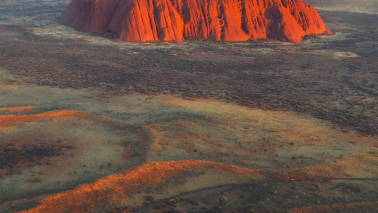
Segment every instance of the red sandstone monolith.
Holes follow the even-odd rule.
[[[121,41],[173,41],[181,42],[186,37],[195,37],[221,41],[244,41],[252,39],[267,38],[300,43],[305,35],[316,35],[328,33],[323,21],[315,9],[308,4],[300,0],[73,0],[63,12],[61,16],[62,23],[86,32],[104,35],[114,35]]]

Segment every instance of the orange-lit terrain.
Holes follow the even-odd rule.
[[[137,203],[141,206],[143,200],[134,199],[141,196],[143,190],[156,191],[161,191],[164,193],[156,196],[163,198],[174,195],[180,191],[184,191],[188,187],[194,190],[206,186],[212,186],[224,183],[236,183],[241,181],[245,181],[257,176],[253,170],[224,165],[205,161],[173,161],[171,162],[164,162],[148,163],[142,166],[123,173],[107,177],[99,180],[91,184],[81,186],[76,189],[42,199],[41,205],[26,212],[70,212],[79,209],[88,212],[92,212],[101,210],[105,211],[114,208]],[[205,182],[199,185],[198,180],[206,181],[209,178],[216,179],[212,182]],[[173,186],[168,190],[163,190],[169,185]],[[202,171],[206,171],[205,175]]]
[[[305,35],[316,35],[328,33],[323,21],[315,9],[301,0],[265,0],[261,1],[249,0],[209,0],[124,0],[73,0],[62,13],[62,23],[87,32],[117,37],[121,41],[173,41],[182,42],[185,37],[193,37],[209,39],[219,41],[243,41],[254,39],[267,38],[300,43]]]
[[[0,177],[2,181],[0,185],[2,192],[0,196],[1,201],[19,198],[25,198],[25,194],[44,194],[44,191],[58,191],[72,187],[80,183],[84,183],[117,171],[126,169],[133,165],[145,162],[145,155],[149,148],[151,139],[148,130],[108,119],[76,111],[64,110],[34,114],[10,115],[0,115],[1,132],[0,139]],[[17,181],[17,187],[11,184]],[[18,178],[13,179],[14,175]]]
[[[370,213],[378,210],[378,89],[377,80],[378,10],[372,0],[307,0],[311,5],[299,0],[157,0],[100,0],[96,1],[84,0],[5,0],[0,2],[0,213],[98,212],[103,213],[146,212],[153,213],[184,212],[213,213],[218,212],[279,213],[352,212]],[[322,35],[329,29],[334,35]],[[153,42],[130,42],[126,41],[157,41]]]
[[[0,128],[6,127],[10,127],[16,124],[20,124],[38,120],[49,119],[69,119],[71,118],[85,116],[86,114],[84,113],[72,111],[56,111],[52,112],[49,112],[38,114],[16,115],[0,115]],[[14,110],[12,111],[16,111],[18,110]],[[21,110],[24,111],[26,110]]]
[[[375,206],[373,181],[355,182],[346,185],[341,181],[328,181],[321,178],[351,177],[356,178],[373,178],[377,176],[377,159],[378,147],[374,144],[378,137],[362,136],[354,132],[345,133],[333,129],[326,123],[285,112],[264,111],[205,99],[187,100],[169,96],[153,96],[132,95],[124,97],[114,97],[108,100],[117,105],[110,107],[116,112],[128,111],[137,112],[143,117],[154,111],[163,112],[167,116],[174,113],[192,113],[186,118],[175,119],[169,122],[158,122],[136,131],[134,127],[110,119],[77,112],[63,111],[24,115],[16,115],[12,117],[28,116],[39,118],[22,123],[14,122],[17,128],[5,131],[0,140],[4,142],[3,149],[14,149],[16,159],[8,161],[2,170],[3,186],[9,186],[15,176],[22,176],[16,179],[21,186],[15,191],[39,195],[49,188],[52,192],[64,189],[69,190],[51,195],[37,196],[31,199],[14,192],[0,199],[5,200],[19,198],[18,202],[6,202],[2,208],[32,208],[28,212],[114,212],[131,211],[154,212],[153,208],[163,212],[173,208],[194,208],[192,203],[199,203],[205,199],[208,205],[199,205],[209,211],[220,206],[227,212],[235,210],[232,206],[243,204],[250,195],[242,184],[253,186],[253,193],[261,194],[259,205],[238,206],[240,212],[252,208],[264,212],[269,210],[271,205],[283,205],[289,199],[290,204],[285,207],[294,211],[316,211],[306,205],[307,200],[333,190],[328,196],[311,202],[315,204],[320,199],[319,209],[328,209],[337,208],[336,204],[328,205],[331,199],[337,201],[350,199],[354,196],[372,196],[367,210]],[[342,208],[349,209],[357,208],[361,203],[356,201]],[[205,198],[202,190],[207,188],[212,196]],[[88,106],[101,104],[91,98]],[[291,179],[306,179],[299,182],[291,182]],[[80,181],[86,184],[73,188]],[[110,143],[104,138],[113,137]],[[145,107],[139,108],[139,103],[144,103]],[[291,195],[291,187],[297,188]],[[226,200],[220,204],[218,199],[226,199]],[[281,125],[281,120],[285,120],[285,126]],[[238,199],[234,199],[242,194],[246,195]],[[176,204],[166,206],[166,202]],[[63,128],[62,134],[57,128]],[[102,130],[95,134],[96,129]],[[305,182],[312,178],[316,180]],[[148,107],[151,111],[145,111]]]

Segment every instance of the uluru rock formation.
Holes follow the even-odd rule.
[[[61,16],[62,23],[86,32],[105,35],[115,35],[121,41],[173,41],[181,42],[186,37],[195,37],[221,41],[245,41],[251,39],[267,38],[300,43],[305,35],[312,35],[323,34],[328,32],[323,21],[315,9],[308,4],[300,0],[73,0],[63,12]]]

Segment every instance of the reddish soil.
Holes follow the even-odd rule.
[[[101,34],[116,37],[123,41],[173,41],[181,42],[186,37],[196,37],[220,41],[244,41],[252,39],[267,38],[300,43],[305,35],[312,35],[328,33],[323,21],[315,9],[308,4],[300,0],[266,0],[262,1],[246,0],[202,0],[198,1],[192,0],[129,0],[125,1],[115,0],[73,0],[66,8],[61,16],[62,23],[87,32]]]
[[[60,110],[62,111],[57,111],[47,112],[39,114],[19,115],[1,115],[0,118],[0,128],[3,127],[8,127],[12,126],[16,124],[21,124],[33,121],[44,119],[68,119],[78,117],[86,116],[87,114],[82,112],[78,112],[66,110]]]
[[[33,139],[29,136],[21,138],[8,139],[4,145],[0,145],[0,176],[5,177],[13,175],[19,172],[23,169],[33,167],[39,165],[50,165],[51,158],[66,154],[69,150],[72,157],[73,155],[72,151],[73,147],[61,144],[61,141],[47,141],[45,138]]]
[[[129,160],[134,157],[143,156],[145,156],[149,150],[146,144],[141,144],[141,141],[149,141],[151,137],[151,136],[148,131],[143,131],[138,134],[137,135],[136,139],[129,141],[122,142],[125,148],[123,152],[122,157],[125,160]]]

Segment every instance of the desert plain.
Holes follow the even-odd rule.
[[[375,212],[378,207],[378,118],[377,114],[378,106],[378,4],[374,1],[308,0],[316,8],[333,35],[305,38],[301,44],[260,39],[243,42],[220,42],[201,39],[187,38],[181,43],[169,42],[140,43],[136,42],[118,42],[113,39],[83,33],[61,24],[59,17],[69,0],[5,0],[0,3],[0,212],[247,212]]]

